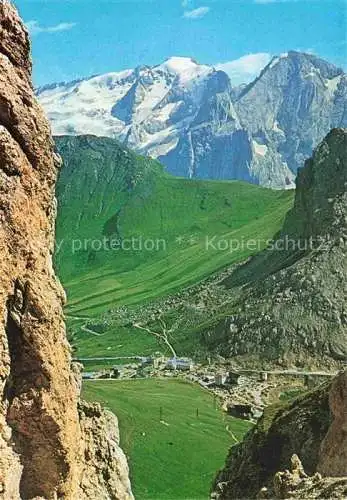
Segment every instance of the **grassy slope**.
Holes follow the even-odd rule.
[[[264,240],[272,237],[281,225],[285,214],[292,204],[292,193],[269,190],[239,182],[194,181],[172,177],[164,173],[158,163],[138,157],[108,138],[77,138],[63,138],[58,140],[58,147],[66,161],[58,183],[59,214],[57,228],[57,241],[64,241],[56,258],[58,272],[68,293],[69,302],[68,311],[69,315],[94,317],[115,306],[139,303],[174,292],[183,286],[196,282],[225,265],[245,259],[253,252],[245,248],[234,252],[205,250],[205,236],[240,240],[257,239]],[[101,239],[105,236],[126,238],[137,237],[165,240],[167,248],[156,251],[93,251],[89,248],[72,254],[71,241],[75,239]],[[183,237],[183,243],[176,242],[177,237]]]
[[[121,382],[89,382],[84,384],[84,398],[101,402],[115,412],[119,419],[121,435],[121,444],[129,458],[133,487],[136,498],[156,500],[183,499],[207,499],[215,471],[222,467],[228,449],[235,442],[226,429],[227,424],[237,438],[241,439],[251,425],[247,422],[225,416],[220,410],[215,408],[213,396],[197,386],[179,381],[172,381],[148,379],[144,380]],[[166,424],[160,423],[160,407],[162,407],[162,415]],[[195,415],[198,408],[199,418]]]

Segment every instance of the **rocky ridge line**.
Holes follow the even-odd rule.
[[[280,234],[276,235],[271,247],[253,257],[243,265],[238,267],[224,282],[229,291],[235,313],[202,333],[202,339],[209,347],[225,357],[237,357],[241,360],[267,361],[284,366],[338,367],[347,361],[346,260],[347,228],[347,166],[346,162],[347,132],[343,129],[333,129],[316,149],[312,157],[298,173],[294,208],[288,213]],[[233,295],[240,294],[233,304]]]
[[[135,69],[101,75],[73,82],[47,86],[37,90],[37,94],[51,121],[55,135],[71,135],[92,134],[116,138],[138,152],[156,158],[174,175],[207,179],[236,179],[276,188],[294,188],[295,173],[332,127],[347,127],[347,76],[341,69],[314,55],[292,51],[272,59],[255,80],[248,85],[236,89],[227,74],[210,66],[201,65],[190,59],[173,57],[156,67],[142,66]]]

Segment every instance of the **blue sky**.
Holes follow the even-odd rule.
[[[156,65],[172,55],[192,57],[201,63],[220,65],[230,73],[235,83],[253,78],[266,63],[271,56],[291,50],[311,51],[340,66],[346,67],[346,20],[347,0],[94,0],[15,0],[16,4],[32,35],[34,70],[34,80],[36,85],[59,81],[66,81],[85,76],[130,68],[141,64]]]

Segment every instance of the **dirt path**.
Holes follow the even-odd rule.
[[[176,352],[173,347],[168,338],[168,333],[165,328],[163,328],[163,332],[161,333],[156,332],[146,327],[144,327],[136,323],[134,323],[133,327],[143,330],[159,339],[165,343],[170,350],[173,355],[174,358],[178,357],[177,356]]]

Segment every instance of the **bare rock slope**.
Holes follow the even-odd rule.
[[[70,368],[70,352],[66,337],[62,308],[64,301],[64,293],[54,274],[52,263],[55,211],[54,188],[60,161],[54,154],[49,125],[34,96],[31,79],[30,44],[27,33],[14,8],[6,1],[0,1],[0,402],[0,499],[58,498],[73,499],[96,498],[94,489],[98,487],[98,498],[132,498],[126,461],[118,445],[116,423],[107,418],[100,409],[91,413],[86,406],[78,411],[79,388]],[[106,477],[110,477],[107,488],[100,476]]]
[[[347,165],[346,161],[347,131],[343,129],[333,129],[316,149],[313,155],[298,172],[294,207],[287,215],[282,229],[268,248],[234,270],[224,283],[230,290],[230,295],[238,297],[233,304],[234,314],[220,321],[217,326],[207,329],[203,337],[207,345],[225,357],[239,356],[244,360],[264,361],[289,366],[342,366],[347,360],[347,301],[346,272],[347,212]]]
[[[347,465],[346,456],[347,448],[346,435],[347,397],[347,371],[340,373],[332,382],[324,384],[313,392],[301,396],[290,403],[268,407],[256,426],[249,432],[242,443],[231,448],[225,467],[218,475],[214,488],[213,498],[221,500],[261,498],[344,498],[347,494]],[[291,464],[290,470],[284,470]],[[302,465],[298,457],[302,460]]]

